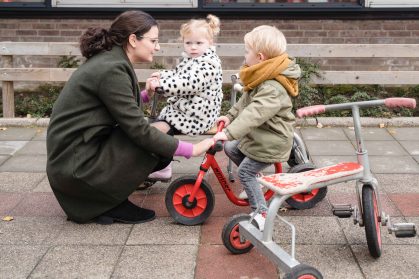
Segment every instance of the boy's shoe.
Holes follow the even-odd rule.
[[[248,199],[248,198],[247,194],[245,190],[243,190],[238,196],[239,199]],[[261,188],[263,193],[265,193],[268,189],[261,184],[260,183],[260,188]],[[259,173],[255,176],[257,177],[261,177],[264,175],[261,173]]]
[[[267,212],[259,212],[261,213],[257,213],[254,217],[254,219],[257,223],[260,231],[263,231],[264,229],[266,218]]]
[[[171,180],[172,175],[172,171],[171,162],[168,166],[163,169],[160,170],[152,173],[148,176],[147,180],[152,181],[161,181],[166,182]]]
[[[96,223],[106,225],[111,224],[115,222],[118,222],[130,224],[135,224],[147,222],[155,219],[155,211],[147,209],[136,206],[127,199],[117,206],[97,217],[94,220]]]

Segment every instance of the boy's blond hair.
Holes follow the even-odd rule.
[[[194,31],[198,29],[203,29],[208,40],[213,41],[215,41],[216,36],[219,34],[220,30],[220,21],[218,17],[214,15],[210,14],[208,14],[206,18],[207,19],[192,19],[187,22],[188,23],[182,24],[180,31],[181,38],[183,39],[185,35],[187,35]]]
[[[286,39],[282,32],[275,27],[266,25],[262,25],[255,28],[244,36],[244,41],[247,46],[257,53],[261,53],[265,55],[267,59],[273,58],[282,54],[286,51],[287,45]]]

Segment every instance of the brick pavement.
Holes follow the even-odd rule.
[[[45,172],[46,153],[45,142],[45,127],[20,128],[10,127],[0,131],[0,216],[14,216],[13,222],[0,221],[0,278],[194,278],[198,279],[227,278],[278,278],[278,272],[275,266],[255,249],[245,255],[231,255],[223,246],[220,236],[222,228],[228,218],[237,213],[248,212],[248,208],[235,206],[229,202],[212,173],[206,176],[215,193],[215,208],[210,218],[201,226],[188,227],[175,224],[169,216],[164,204],[164,197],[168,184],[157,184],[145,191],[136,192],[129,198],[136,204],[156,210],[158,217],[154,222],[136,225],[117,224],[105,226],[95,224],[79,225],[66,221],[65,215],[52,194]],[[419,273],[419,237],[408,239],[397,239],[387,234],[386,227],[382,227],[383,251],[382,257],[375,261],[369,256],[363,228],[353,225],[352,219],[339,219],[331,214],[331,204],[354,202],[354,188],[352,183],[344,183],[329,187],[328,197],[312,209],[299,211],[291,210],[281,213],[297,227],[297,259],[320,270],[326,278],[416,278]],[[371,168],[380,184],[380,195],[384,211],[392,215],[395,221],[407,221],[419,224],[419,127],[407,128],[365,128],[364,136],[371,156]],[[326,128],[320,129],[307,127],[300,130],[315,163],[321,166],[344,160],[353,160],[353,130],[346,128]],[[196,174],[201,158],[193,158],[174,163],[175,178],[187,174]],[[274,233],[275,241],[289,249],[289,234],[284,228],[277,226]],[[225,166],[227,161],[223,154],[217,154],[220,163]],[[240,186],[235,182],[234,191],[240,191]]]

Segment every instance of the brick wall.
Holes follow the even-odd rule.
[[[244,34],[256,26],[263,24],[274,25],[284,32],[289,43],[378,43],[419,43],[419,21],[411,20],[222,20],[221,33],[218,41],[222,43],[241,43]],[[111,21],[107,20],[67,19],[0,19],[0,41],[44,41],[59,42],[64,41],[75,42],[86,28],[94,26],[108,27]],[[412,59],[322,59],[317,61],[323,70],[419,70],[419,61]],[[179,35],[179,27],[185,20],[159,20],[161,42],[176,42]],[[14,60],[17,65],[28,67],[38,67],[47,66],[55,63],[57,58],[46,58],[42,59],[31,57],[19,57]],[[222,66],[227,69],[237,68],[241,65],[242,59],[225,58]],[[170,65],[174,63],[174,59],[168,59],[164,61],[159,61]]]

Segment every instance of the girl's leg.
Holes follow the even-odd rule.
[[[164,133],[168,133],[170,129],[170,127],[168,123],[163,121],[160,121],[152,123],[150,125],[156,128]]]
[[[267,205],[261,188],[259,183],[256,178],[257,173],[261,172],[262,170],[271,165],[272,164],[260,162],[251,159],[247,157],[245,157],[239,166],[238,173],[239,179],[245,190],[247,194],[249,201],[250,206],[254,212],[260,205],[260,211],[267,212]]]
[[[238,148],[239,140],[235,140],[231,141],[226,141],[224,145],[224,151],[227,156],[234,162],[236,166],[239,166],[245,157],[245,156]]]

